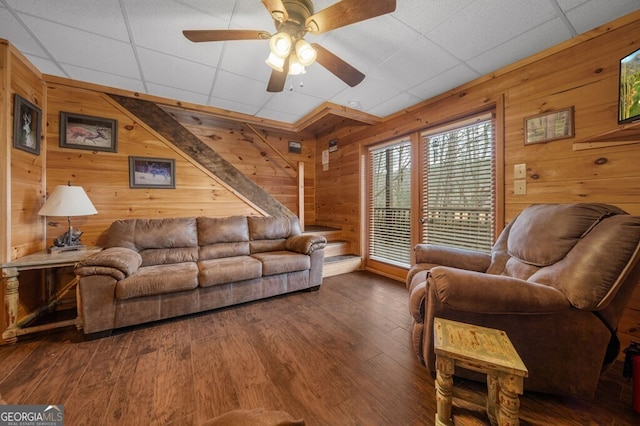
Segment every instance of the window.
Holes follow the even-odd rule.
[[[445,129],[423,132],[424,154],[423,176],[422,237],[423,242],[490,252],[493,242],[495,207],[495,179],[493,118],[485,116]]]
[[[411,143],[409,139],[404,139],[385,146],[372,149],[369,154],[369,183],[369,255],[371,259],[406,267],[410,266],[412,250],[411,233]]]

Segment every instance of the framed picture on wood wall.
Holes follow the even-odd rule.
[[[14,124],[13,147],[36,155],[40,155],[41,127],[41,110],[32,103],[15,93],[14,100]]]
[[[137,157],[129,156],[129,176],[131,188],[175,188],[175,159]]]
[[[574,108],[570,107],[565,109],[555,111],[531,117],[525,118],[524,128],[525,130],[525,145],[530,144],[547,142],[562,139],[574,137]]]
[[[96,151],[117,152],[117,120],[64,112],[60,112],[60,147],[82,149]]]

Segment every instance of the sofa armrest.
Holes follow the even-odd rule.
[[[415,259],[415,263],[426,263],[436,265],[447,266],[467,270],[482,272],[486,271],[490,265],[491,261],[491,256],[486,253],[465,249],[448,247],[432,244],[419,244],[414,247]]]
[[[494,275],[445,267],[433,267],[430,272],[427,287],[430,291],[430,296],[434,295],[439,302],[452,308],[469,312],[502,314],[513,313],[523,314],[528,313],[542,314],[563,311],[571,308],[571,304],[560,291],[552,287],[511,277],[499,275]]]
[[[315,251],[321,249],[325,248],[326,244],[326,238],[322,236],[310,235],[297,235],[288,238],[285,242],[285,247],[287,250],[309,255]]]
[[[118,280],[119,280],[131,275],[137,271],[142,262],[140,254],[130,249],[121,247],[112,247],[92,255],[77,263],[75,267],[75,273],[80,276],[101,275],[109,275]]]

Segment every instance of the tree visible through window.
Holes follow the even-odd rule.
[[[407,139],[382,148],[370,151],[370,180],[369,225],[369,255],[371,259],[404,266],[410,266],[412,249],[411,242],[411,225],[410,221],[411,193],[411,142]]]
[[[423,192],[423,242],[490,252],[492,245],[495,209],[494,136],[493,119],[485,119],[475,123],[437,133],[424,132],[422,135],[425,153]]]

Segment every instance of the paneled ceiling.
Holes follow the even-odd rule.
[[[260,0],[0,0],[0,37],[9,40],[43,73],[219,108],[286,123],[295,123],[326,102],[384,117],[555,45],[640,8],[640,0],[398,0],[395,12],[315,36],[310,34],[305,37],[309,42],[319,43],[367,75],[363,82],[352,88],[317,63],[309,66],[303,76],[289,76],[283,93],[269,93],[265,90],[272,70],[264,63],[269,51],[268,41],[263,40],[192,43],[181,34],[183,29],[253,29],[274,32],[274,22]],[[314,0],[315,12],[334,4],[336,0]]]

